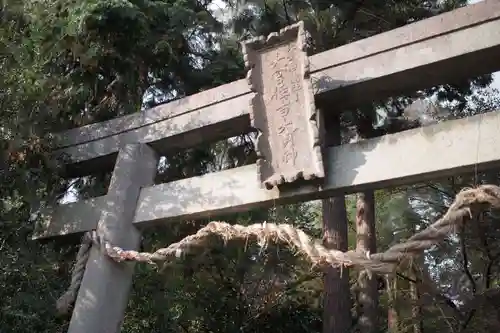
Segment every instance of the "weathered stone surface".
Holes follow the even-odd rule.
[[[325,152],[325,163],[329,172],[320,186],[311,185],[284,191],[275,188],[271,190],[264,189],[255,177],[258,168],[255,164],[153,186],[147,186],[141,189],[133,221],[139,227],[188,219],[208,218],[221,214],[231,213],[301,201],[325,198],[338,195],[408,184],[435,179],[472,171],[498,167],[500,163],[500,110],[457,120],[453,120],[430,126],[340,146],[328,148]],[[55,213],[58,219],[51,221],[50,230],[37,236],[41,238],[86,231],[94,227],[86,223],[73,223],[69,229],[65,221],[81,221],[86,219],[85,213],[95,205],[94,201],[81,202],[92,207],[76,207],[72,209],[63,206]],[[436,160],[435,156],[445,156]]]
[[[258,132],[256,143],[256,149],[258,157],[258,177],[268,189],[302,179],[307,180],[324,177],[317,120],[317,115],[312,87],[309,74],[309,62],[306,52],[306,40],[303,23],[299,22],[267,37],[258,37],[243,43],[243,48],[245,64],[248,69],[247,79],[252,91],[256,93],[251,102],[251,119],[252,125]]]
[[[249,92],[244,80],[239,80],[226,84],[180,99],[172,101],[168,103],[159,105],[150,109],[103,122],[95,123],[69,130],[65,132],[56,134],[54,140],[57,148],[62,148],[75,145],[82,144],[139,129],[150,126],[163,121],[175,118],[184,114],[201,110],[215,104],[219,104],[234,99]]]
[[[122,323],[132,281],[134,263],[122,264],[115,262],[105,255],[104,251],[93,246],[87,263],[68,329],[68,333],[118,333]],[[136,205],[142,187],[152,185],[156,174],[158,159],[157,155],[148,145],[134,144],[124,146],[119,152],[104,204],[100,211],[100,216],[97,226],[97,232],[99,236],[114,245],[129,249],[137,250],[140,242],[140,231],[136,229],[132,223]]]
[[[245,43],[246,65],[251,68],[248,77],[252,92],[241,80],[141,114],[133,115],[71,131],[68,140],[59,135],[58,148],[76,149],[71,152],[73,161],[89,161],[100,167],[99,159],[120,151],[107,195],[64,207],[54,207],[54,217],[36,237],[40,238],[80,232],[96,228],[99,235],[115,245],[130,249],[138,249],[140,233],[137,227],[183,219],[191,219],[267,206],[328,197],[366,190],[413,183],[475,170],[498,167],[500,163],[500,112],[491,113],[326,149],[325,154],[328,173],[325,178],[319,146],[317,118],[309,72],[309,62],[304,51],[305,41],[303,27],[301,22],[270,36]],[[390,32],[385,35],[326,52],[310,59],[314,64],[315,93],[317,98],[334,97],[336,113],[343,101],[360,101],[383,97],[390,93],[418,86],[429,86],[462,75],[472,75],[499,70],[498,57],[500,53],[500,6],[498,0],[487,0],[476,5]],[[183,139],[182,147],[192,145],[203,139],[218,137],[207,132],[221,123],[241,129],[248,129],[246,110],[232,110],[216,119],[211,119],[206,110],[219,114],[217,109],[227,107],[243,96],[252,98],[250,117],[252,125],[260,131],[256,147],[260,155],[259,163],[225,171],[153,186],[158,157],[150,146],[171,144]],[[132,278],[132,265],[118,265],[93,246],[70,323],[69,333],[114,333],[120,330]],[[285,183],[294,183],[299,179],[323,178],[321,182],[289,187],[276,188]],[[458,14],[466,23],[451,23],[450,17]],[[225,134],[234,132],[223,126],[219,130]],[[445,152],[446,159],[433,158]],[[468,64],[477,63],[472,69]]]
[[[500,2],[496,0],[488,0],[452,11],[368,38],[323,52],[310,57],[311,78],[316,99],[332,107],[326,112],[335,112],[377,99],[463,78],[499,70],[500,44]],[[239,80],[207,91],[142,112],[101,123],[90,125],[62,133],[57,138],[59,152],[71,154],[69,167],[81,169],[74,176],[86,175],[85,171],[109,166],[118,150],[126,143],[141,142],[150,144],[156,148],[172,146],[182,148],[196,146],[201,140],[217,140],[222,136],[228,137],[248,129],[248,104],[234,108],[236,104],[253,96],[245,80]]]

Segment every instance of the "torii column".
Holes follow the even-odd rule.
[[[134,263],[116,263],[94,246],[92,248],[75,304],[70,323],[68,333],[118,333],[121,327],[132,283]],[[147,144],[128,144],[119,151],[106,198],[106,203],[103,208],[97,227],[98,235],[103,237],[112,244],[127,249],[138,249],[140,241],[140,233],[132,224],[141,187],[153,185],[158,163],[158,156]]]

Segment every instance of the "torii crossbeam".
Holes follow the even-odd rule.
[[[247,80],[241,80],[140,113],[71,130],[58,137],[55,155],[68,154],[70,175],[84,175],[101,168],[114,168],[108,193],[103,196],[52,208],[46,212],[44,222],[36,228],[34,239],[57,237],[94,230],[114,244],[127,249],[137,249],[141,229],[149,225],[245,210],[252,208],[322,198],[369,189],[405,184],[500,165],[500,112],[494,112],[337,147],[323,147],[320,140],[321,118],[318,113],[337,112],[341,108],[402,92],[427,87],[454,79],[492,72],[500,68],[500,1],[487,0],[481,3],[440,15],[310,57],[303,52],[303,29],[300,23],[285,29],[269,38],[250,41],[246,45],[246,62],[252,73]],[[133,276],[133,266],[116,263],[93,248],[74,309],[69,329],[69,333],[119,333]],[[153,185],[159,155],[170,149],[192,147],[203,141],[220,139],[247,132],[256,128],[260,134],[258,142],[259,162],[255,164],[164,184]],[[328,110],[327,101],[337,110]]]

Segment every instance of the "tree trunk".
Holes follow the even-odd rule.
[[[423,328],[422,305],[421,295],[422,293],[422,284],[410,282],[409,284],[410,288],[410,295],[412,306],[412,312],[413,333],[423,333],[424,329]],[[424,273],[427,273],[427,268],[425,264],[424,258],[423,254],[414,259],[410,267],[409,272],[409,277],[416,281],[421,280]],[[417,234],[418,230],[414,228],[413,232]]]
[[[324,302],[323,333],[348,333],[351,326],[351,305],[349,279],[349,271],[345,268],[341,269],[331,267],[327,269],[324,280]],[[322,200],[323,233],[323,242],[326,247],[343,251],[347,251],[348,247],[348,238],[347,217],[345,205],[345,196],[336,197]],[[327,146],[341,145],[341,141],[339,117],[332,112],[323,113],[325,128],[328,131],[324,138]]]
[[[356,245],[356,250],[364,253],[368,252],[372,253],[376,253],[375,213],[375,200],[373,191],[367,191],[358,194],[356,206],[356,230],[357,234]],[[378,302],[378,285],[376,277],[372,273],[371,277],[364,271],[360,271],[358,278],[359,291],[358,300],[360,308],[359,325],[361,333],[372,333],[377,332],[378,326],[377,318]]]
[[[423,325],[421,313],[422,311],[420,303],[420,297],[418,288],[417,284],[410,282],[410,291],[412,306],[412,315],[413,329],[413,333],[423,333]],[[415,279],[417,278],[416,274],[412,274],[411,278]]]
[[[324,304],[323,333],[348,333],[351,326],[351,315],[350,311],[351,307],[349,279],[349,272],[347,268],[340,269],[332,267],[328,267],[324,280]],[[345,201],[344,197],[336,197],[323,200],[323,215],[324,233],[323,240],[326,247],[343,251],[347,251],[347,229],[345,205]]]
[[[399,333],[399,319],[396,305],[397,291],[397,276],[387,276],[386,281],[387,293],[389,302],[388,309],[388,316],[387,320],[388,326],[388,333]]]

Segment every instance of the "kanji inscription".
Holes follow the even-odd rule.
[[[251,112],[252,126],[259,131],[256,146],[258,156],[259,174],[260,181],[268,188],[294,182],[301,179],[306,180],[324,177],[313,91],[309,76],[309,65],[305,49],[305,39],[302,21],[265,38],[261,37],[243,43],[246,66],[249,70],[247,77],[249,85],[256,94],[251,102]]]

